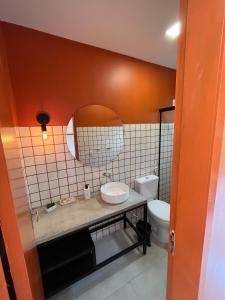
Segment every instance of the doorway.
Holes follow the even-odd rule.
[[[1,263],[4,275],[5,281],[7,288],[8,295],[10,300],[16,300],[16,296],[13,282],[10,270],[8,259],[6,251],[3,237],[1,227],[0,228],[0,251]]]

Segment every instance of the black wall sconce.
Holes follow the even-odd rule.
[[[39,123],[40,124],[41,124],[42,135],[43,139],[47,139],[47,127],[46,125],[48,124],[50,120],[50,116],[46,113],[45,112],[41,112],[42,113],[38,113],[36,116],[36,118]]]

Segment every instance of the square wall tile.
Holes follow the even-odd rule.
[[[53,181],[49,181],[49,186],[50,190],[54,189],[59,187],[59,181],[57,180],[51,180]]]
[[[64,195],[69,193],[69,189],[67,184],[66,186],[60,187],[60,192],[63,196],[64,193]]]
[[[54,145],[45,145],[44,147],[44,151],[46,155],[49,154],[54,154],[55,153],[55,149]]]
[[[21,137],[21,146],[24,147],[28,147],[32,146],[31,138],[29,137]]]
[[[48,181],[48,178],[47,173],[41,173],[43,174],[38,174],[37,177],[38,182],[40,183]]]
[[[41,127],[39,126],[37,127],[30,127],[30,133],[32,137],[36,137],[34,136],[38,137],[41,137],[42,136]]]
[[[59,188],[52,188],[50,191],[50,193],[51,197],[55,197],[60,195],[60,191]]]
[[[64,145],[62,144],[58,144],[60,145],[55,145],[55,152],[58,153],[64,153],[65,152]]]
[[[44,147],[42,146],[35,146],[34,148],[33,146],[33,151],[35,156],[38,155],[44,155]]]
[[[59,170],[58,173],[58,178],[66,178],[67,176],[67,171],[65,170]]]
[[[66,178],[59,178],[59,185],[60,187],[67,186],[68,186],[68,179]]]
[[[30,194],[38,193],[39,192],[39,188],[38,184],[31,184],[33,185],[29,185],[29,190]]]
[[[57,153],[56,156],[56,161],[65,161],[65,154],[63,153]]]
[[[50,197],[50,191],[41,191],[40,194],[41,200],[49,199]]]
[[[49,172],[48,175],[49,180],[54,180],[58,179],[58,175],[56,171],[52,172]]]
[[[76,175],[75,172],[75,168],[74,168],[67,169],[67,172],[68,176],[75,176]]]
[[[43,140],[43,144],[46,145],[54,145],[54,141],[53,136],[50,136],[48,132],[48,136],[46,140]]]
[[[38,201],[40,201],[40,193],[32,193],[34,194],[30,194],[31,202],[32,203]]]
[[[25,157],[24,159],[24,163],[26,167],[29,166],[34,166],[35,165],[34,158],[35,157]]]
[[[43,155],[39,155],[41,156],[37,156],[33,157],[35,158],[35,165],[38,165],[45,164],[46,160],[45,162],[45,156]]]
[[[41,165],[37,165],[36,168],[37,174],[46,174],[47,171],[46,166],[45,164]]]
[[[61,126],[53,126],[52,129],[54,137],[56,135],[62,135],[63,133],[63,127]]]
[[[27,167],[25,168],[26,176],[30,176],[36,174],[36,170],[34,166],[29,166],[31,167]]]
[[[22,137],[29,137],[30,135],[30,128],[28,127],[21,127],[17,128],[19,129],[19,136]]]
[[[46,163],[54,163],[56,160],[55,154],[48,154],[44,157],[46,158]]]
[[[54,137],[54,144],[57,145],[62,145],[64,142],[63,135],[57,135],[55,136]]]
[[[70,177],[68,177],[68,183],[71,184],[75,184],[77,181],[76,177],[74,176]]]
[[[42,207],[42,205],[41,201],[33,201],[32,199],[30,200],[32,204],[32,209],[39,208],[41,205]]]
[[[47,182],[41,182],[43,183],[39,183],[39,189],[40,191],[44,191],[49,190],[49,183]]]
[[[31,142],[32,140],[32,145],[35,146],[39,146],[43,145],[43,138],[41,137],[32,137]]]
[[[77,185],[73,184],[69,184],[69,192],[72,192],[70,193],[75,192],[77,191]]]
[[[47,163],[47,170],[48,172],[52,172],[57,170],[56,163]]]
[[[57,169],[60,170],[65,170],[66,168],[66,162],[57,162]]]
[[[37,183],[37,176],[35,175],[31,175],[33,176],[27,176],[26,178],[28,186],[29,185]]]

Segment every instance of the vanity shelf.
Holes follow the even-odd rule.
[[[64,288],[74,282],[79,278],[89,272],[96,264],[95,247],[91,237],[88,229],[77,231],[63,236],[56,239],[51,240],[38,246],[38,251],[42,274],[44,288],[46,297],[51,295]]]
[[[72,262],[63,266],[63,267],[57,269],[42,276],[44,289],[46,298],[51,296],[65,288],[69,286],[87,274],[92,270],[93,266],[93,262],[90,255],[85,255],[79,259]]]
[[[38,246],[38,250],[42,272],[42,274],[46,274],[71,262],[77,260],[81,257],[90,253],[94,252],[94,244],[92,240],[88,230],[81,230],[81,231],[67,235],[40,245]],[[92,262],[95,263],[95,261]]]

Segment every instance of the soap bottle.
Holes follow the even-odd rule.
[[[91,196],[89,184],[85,184],[84,193],[84,198],[87,200],[91,198]]]

